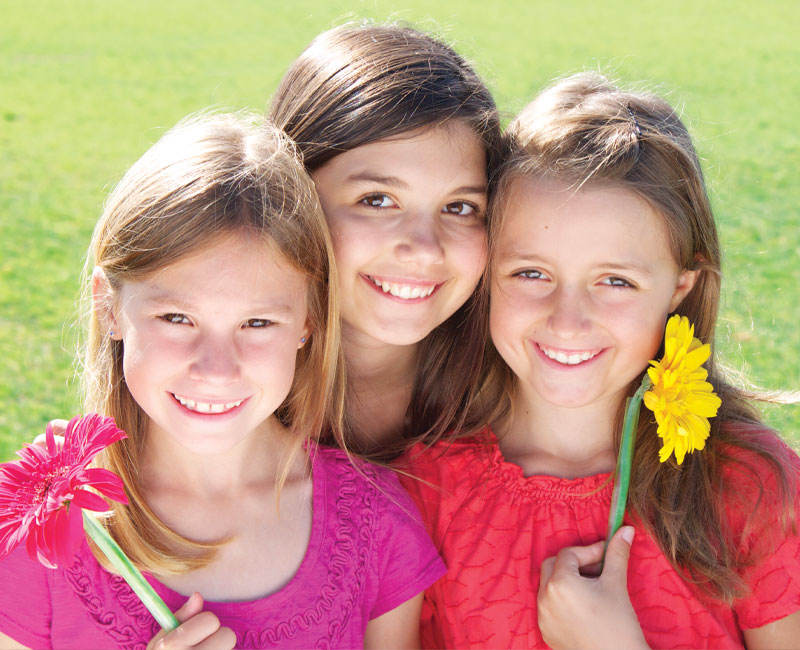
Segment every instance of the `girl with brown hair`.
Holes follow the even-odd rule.
[[[293,64],[276,90],[269,112],[270,118],[295,141],[314,180],[331,233],[339,273],[343,346],[348,382],[345,421],[348,442],[358,450],[387,461],[395,457],[416,440],[435,440],[449,431],[474,429],[482,423],[468,408],[478,385],[485,334],[485,295],[476,289],[483,277],[486,260],[487,207],[492,178],[501,156],[501,136],[498,113],[490,93],[468,63],[444,42],[405,26],[365,24],[340,26],[318,36]]]
[[[660,647],[797,648],[800,637],[800,538],[797,533],[799,459],[760,419],[748,395],[728,383],[712,356],[706,364],[708,380],[722,400],[708,430],[696,413],[689,429],[659,429],[648,410],[642,413],[636,438],[626,525],[610,542],[605,568],[598,578],[580,574],[602,558],[624,402],[640,384],[650,361],[665,354],[665,324],[670,316],[687,317],[700,341],[712,344],[720,295],[720,246],[698,159],[686,128],[668,102],[648,94],[622,92],[597,74],[582,74],[565,79],[544,92],[509,125],[514,150],[503,172],[490,227],[490,328],[495,360],[482,398],[496,409],[483,434],[411,452],[410,471],[425,480],[406,480],[449,570],[427,593],[423,612],[424,647]]]

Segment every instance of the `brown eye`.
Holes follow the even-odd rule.
[[[366,196],[360,200],[360,203],[373,208],[386,208],[395,207],[396,205],[389,196],[383,193],[373,193]]]
[[[456,201],[445,205],[442,212],[459,216],[472,216],[478,212],[477,207],[473,204],[461,201]]]

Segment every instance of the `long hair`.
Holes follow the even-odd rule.
[[[102,269],[114,294],[127,281],[142,279],[232,234],[244,233],[272,248],[305,276],[307,314],[313,332],[308,343],[299,350],[295,378],[288,396],[275,415],[289,429],[297,441],[279,479],[279,489],[291,462],[307,437],[318,439],[324,425],[334,439],[341,440],[343,385],[335,270],[332,247],[313,184],[303,168],[291,141],[262,118],[240,114],[214,114],[187,119],[168,132],[130,168],[108,199],[93,236],[86,276],[94,264]],[[130,437],[110,447],[99,462],[123,478],[131,501],[128,507],[116,507],[106,524],[127,555],[142,569],[175,574],[199,567],[211,560],[219,543],[196,543],[172,532],[147,506],[139,480],[140,465],[150,420],[128,391],[123,374],[123,342],[109,339],[96,312],[90,312],[84,366],[83,385],[86,410],[111,415]]]
[[[456,120],[467,124],[480,140],[486,153],[490,194],[495,173],[504,153],[498,112],[491,94],[470,65],[447,44],[405,25],[344,25],[320,34],[289,68],[273,97],[268,116],[298,144],[307,170],[312,173],[339,154],[362,145],[424,128],[440,126]],[[484,291],[476,290],[466,303],[421,342],[418,365],[401,441],[370,454],[373,459],[391,459],[416,440],[432,441],[452,430],[473,429],[481,426],[485,414],[470,410],[479,381],[486,330],[484,315],[487,309]]]
[[[664,100],[653,95],[620,90],[599,74],[583,73],[566,78],[543,92],[508,126],[513,150],[505,168],[496,198],[495,216],[490,229],[490,248],[503,226],[502,217],[513,183],[524,177],[557,178],[576,190],[587,183],[628,189],[643,199],[664,220],[672,255],[680,269],[699,271],[696,284],[674,311],[694,323],[696,338],[713,345],[720,299],[721,255],[717,231],[699,161],[689,133],[674,109]],[[753,393],[733,386],[713,355],[707,363],[708,379],[723,401],[717,416],[711,420],[711,431],[704,451],[688,455],[680,466],[673,459],[660,464],[655,419],[641,416],[635,446],[629,498],[630,510],[649,530],[680,573],[722,601],[731,603],[747,591],[738,571],[756,560],[739,551],[742,540],[734,537],[726,515],[726,503],[735,497],[724,477],[734,466],[750,475],[760,493],[776,489],[786,525],[793,526],[791,453],[762,422],[752,402]],[[497,405],[493,418],[503,418],[512,408],[516,383],[514,375],[495,351],[485,399]],[[623,408],[621,404],[617,420],[617,447]],[[644,372],[630,385],[629,394],[640,384]],[[745,528],[756,524],[755,514]],[[770,476],[763,476],[763,467],[768,467]]]

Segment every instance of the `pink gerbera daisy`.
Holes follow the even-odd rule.
[[[70,565],[85,533],[81,509],[103,512],[110,508],[105,500],[86,488],[90,487],[109,499],[123,503],[128,502],[121,479],[109,470],[87,467],[95,455],[111,444],[128,436],[118,428],[112,418],[91,414],[84,417],[74,417],[67,426],[63,445],[57,443],[51,425],[46,429],[46,446],[27,445],[17,453],[22,459],[0,465],[0,556],[7,554],[25,540],[30,557],[51,568]]]

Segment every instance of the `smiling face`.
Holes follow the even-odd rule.
[[[659,350],[667,316],[693,287],[696,272],[680,270],[672,257],[661,217],[633,192],[619,187],[587,186],[578,191],[527,177],[513,182],[492,262],[490,329],[495,346],[518,379],[518,395],[524,400],[568,407],[578,407],[605,402],[613,415],[630,384]]]
[[[268,245],[238,233],[139,281],[125,281],[116,296],[111,297],[111,313],[105,314],[115,338],[123,340],[125,381],[134,399],[151,419],[149,434],[168,436],[184,448],[199,454],[227,451],[254,432],[261,431],[288,394],[293,381],[297,349],[302,346],[301,338],[307,336],[304,274],[293,268]],[[100,271],[94,277],[96,304],[101,304],[109,289]]]
[[[445,126],[415,131],[402,136],[370,143],[340,154],[318,169],[313,175],[331,233],[339,275],[343,334],[350,339],[402,346],[419,342],[463,305],[474,290],[484,270],[486,259],[486,158],[480,140],[466,124],[456,121]]]

